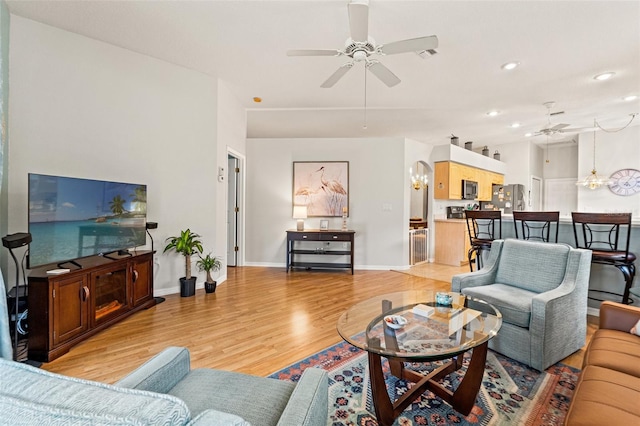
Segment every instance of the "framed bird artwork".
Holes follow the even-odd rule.
[[[307,217],[342,217],[344,210],[348,211],[349,199],[349,161],[326,161],[322,162],[301,161],[293,163],[293,190],[292,205],[307,205]]]

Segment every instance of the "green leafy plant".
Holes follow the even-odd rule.
[[[211,255],[211,252],[204,257],[199,254],[199,259],[196,264],[200,271],[206,271],[207,276],[206,281],[208,283],[213,283],[214,281],[211,275],[211,271],[215,272],[221,269],[222,264],[219,258]]]
[[[191,278],[191,255],[198,253],[202,253],[203,250],[199,235],[190,231],[190,229],[187,229],[181,232],[180,236],[168,237],[166,240],[167,244],[163,252],[173,250],[181,255],[185,256],[185,277],[187,280]]]

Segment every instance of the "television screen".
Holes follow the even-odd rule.
[[[146,244],[146,185],[104,181],[35,174],[29,174],[28,199],[28,225],[32,240],[29,248],[28,267],[33,268],[38,266],[68,261],[78,258],[101,254],[105,254]]]

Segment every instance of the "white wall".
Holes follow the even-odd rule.
[[[550,146],[547,154],[547,151],[543,149],[543,161],[544,165],[543,174],[544,179],[574,178],[578,178],[578,143],[570,143],[572,144],[557,146],[559,147]],[[546,161],[548,156],[548,164]]]
[[[596,169],[598,174],[604,177],[608,177],[616,171],[625,168],[640,169],[640,123],[637,123],[640,119],[636,118],[634,125],[616,133],[609,133],[602,131],[598,131],[596,137]],[[629,196],[618,196],[605,187],[591,191],[581,186],[578,191],[578,210],[586,212],[631,212],[636,221],[640,216],[640,193]],[[579,134],[578,144],[579,148],[578,176],[581,180],[590,173],[593,167],[593,132]]]
[[[295,220],[291,218],[292,210],[292,162],[297,161],[349,161],[349,209],[348,228],[355,230],[355,264],[357,269],[391,269],[408,267],[408,232],[409,202],[407,197],[408,179],[406,171],[404,139],[398,138],[378,139],[247,139],[246,265],[285,266],[286,229],[295,229]],[[305,220],[305,228],[319,228],[319,218],[309,218]],[[341,218],[330,218],[329,228],[341,229]]]
[[[216,147],[218,132],[217,82],[215,78],[110,45],[12,15],[11,29],[10,68],[9,232],[27,231],[27,176],[28,172],[148,184],[148,219],[160,223],[153,233],[156,250],[161,252],[165,239],[188,227],[201,234],[205,245],[224,246],[224,216],[220,217],[220,187],[216,180],[216,164],[226,164],[226,156],[218,161],[219,151]],[[184,261],[180,255],[158,254],[155,287],[157,295],[178,291],[178,278],[184,275]],[[227,129],[220,134],[231,134]],[[205,280],[202,273],[198,282]]]

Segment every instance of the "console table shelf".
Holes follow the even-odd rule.
[[[287,273],[291,268],[322,269],[350,269],[352,274],[354,273],[354,239],[355,231],[349,230],[344,231],[340,230],[325,230],[312,229],[304,231],[287,230],[287,245],[286,268]],[[304,256],[323,256],[328,262],[322,262],[317,259],[313,261],[306,260],[304,261],[294,259],[297,255]],[[348,256],[349,263],[341,262],[330,262],[326,256]],[[332,242],[343,243],[348,246],[348,250],[337,248],[331,248],[325,249],[325,246],[330,246]],[[305,248],[299,247],[300,243],[309,245],[309,243],[323,244],[321,247],[311,248],[307,247]]]

